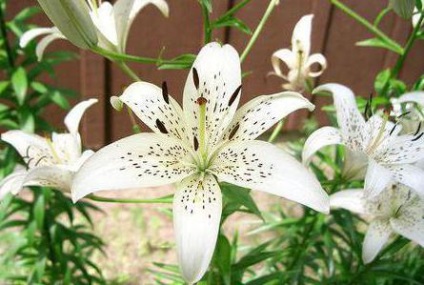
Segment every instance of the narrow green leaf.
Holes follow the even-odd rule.
[[[24,103],[26,94],[27,94],[28,83],[27,76],[25,71],[26,70],[21,67],[20,67],[16,69],[16,71],[12,74],[11,78],[11,82],[17,98],[18,103],[21,105]]]
[[[35,203],[33,211],[34,211],[34,216],[36,223],[38,229],[41,230],[43,229],[44,222],[45,208],[45,204],[44,195],[39,195]]]
[[[404,51],[402,47],[396,44],[396,45],[387,42],[379,38],[372,38],[364,40],[363,40],[356,43],[357,46],[369,47],[373,47],[384,48],[392,51],[400,55],[402,55]]]

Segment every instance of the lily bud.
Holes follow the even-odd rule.
[[[409,19],[412,17],[415,5],[415,0],[390,0],[390,5],[396,14],[405,19]]]
[[[89,13],[88,7],[84,0],[38,0],[40,5],[49,18],[65,37],[75,45],[83,49],[87,49],[96,46],[98,41],[97,32]]]

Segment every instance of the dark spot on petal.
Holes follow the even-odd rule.
[[[231,140],[237,132],[240,126],[238,122],[231,132],[229,136],[229,140]]]

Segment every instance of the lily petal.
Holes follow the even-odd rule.
[[[296,56],[291,50],[287,49],[280,49],[273,53],[271,57],[271,61],[275,74],[276,75],[286,80],[288,80],[287,75],[284,75],[280,67],[280,62],[284,62],[287,66],[289,70],[297,68],[296,67]]]
[[[184,89],[183,100],[183,108],[185,113],[186,121],[190,130],[192,130],[192,135],[198,139],[200,135],[198,135],[200,110],[197,99],[202,96],[206,99],[206,132],[209,136],[207,139],[208,144],[212,146],[217,144],[232,118],[236,110],[241,94],[241,72],[239,56],[237,52],[232,46],[228,45],[221,46],[219,43],[210,43],[203,47],[199,53],[188,76]]]
[[[277,195],[297,202],[307,206],[315,210],[325,213],[329,213],[329,198],[314,175],[310,172],[299,162],[274,145],[261,141],[246,141],[244,142],[230,143],[222,149],[213,162],[211,171],[216,174],[219,180],[228,182],[239,186],[262,191]]]
[[[368,162],[368,158],[365,153],[356,151],[352,151],[346,148],[345,150],[344,163],[342,171],[342,175],[344,179],[349,180],[363,180],[366,174]]]
[[[311,54],[313,55],[309,56],[306,62],[306,66],[308,70],[315,64],[318,64],[319,66],[319,71],[314,72],[310,71],[309,71],[308,76],[311,77],[317,77],[321,75],[327,67],[327,62],[325,57],[321,54]]]
[[[385,220],[381,220],[375,219],[377,220],[372,221],[369,226],[364,240],[362,252],[362,258],[364,263],[367,264],[373,261],[383,247],[387,242],[392,232],[389,222]]]
[[[299,20],[295,26],[292,37],[292,47],[294,54],[302,53],[303,57],[307,57],[310,53],[311,43],[311,37],[312,23],[313,15],[309,14],[304,16]]]
[[[400,235],[405,237],[415,242],[424,247],[424,218],[423,220],[424,212],[424,205],[422,199],[417,199],[409,203],[399,209],[397,216],[390,219],[390,223],[394,231]]]
[[[68,130],[71,134],[75,134],[78,133],[78,130],[81,119],[84,114],[86,110],[94,104],[98,102],[98,100],[93,98],[81,102],[76,105],[71,109],[67,115],[64,120],[64,122]]]
[[[182,145],[181,141],[174,138],[163,135],[151,133],[143,133],[127,137],[109,145],[101,149],[89,158],[80,169],[74,179],[72,187],[73,200],[76,201],[85,196],[94,192],[102,190],[118,190],[158,186],[171,184],[180,180],[192,174],[195,170],[192,166],[188,165],[189,151]]]
[[[107,2],[102,2],[99,7],[95,8],[90,11],[90,15],[93,22],[103,38],[99,37],[100,42],[107,40],[108,42],[116,47],[118,46],[118,38],[116,29],[115,16],[114,9],[111,3]],[[108,44],[103,44],[106,45]]]
[[[364,140],[364,135],[363,131],[365,127],[365,121],[358,109],[356,103],[354,93],[348,88],[340,84],[328,83],[320,86],[313,91],[314,94],[321,92],[328,92],[332,93],[335,107],[336,108],[338,124],[345,144],[352,150],[362,150],[362,143]]]
[[[52,33],[49,35],[45,37],[37,44],[36,48],[36,52],[37,60],[40,61],[42,60],[44,53],[45,50],[49,44],[55,40],[60,39],[66,39],[63,35],[63,34],[58,31],[59,32]]]
[[[396,100],[397,103],[402,103],[413,102],[419,105],[424,107],[424,92],[420,91],[415,91],[413,92],[405,93]]]
[[[364,185],[365,196],[368,198],[372,198],[376,196],[382,192],[389,184],[393,178],[393,173],[388,169],[382,166],[372,159],[369,159],[368,166],[365,178],[365,187]]]
[[[143,8],[149,4],[155,5],[162,13],[167,18],[169,14],[169,8],[165,0],[118,0],[114,5],[114,10],[116,27],[116,31],[118,39],[118,45],[121,52],[124,52],[126,47],[126,42],[128,37],[129,31],[134,20],[137,15]]]
[[[177,192],[174,197],[173,211],[174,219],[174,225],[179,263],[182,274],[187,283],[193,284],[199,281],[206,271],[212,258],[218,234],[222,209],[222,199],[220,189],[218,183],[212,175],[206,175],[202,181],[197,175],[184,179],[178,186]]]
[[[326,146],[338,144],[342,144],[342,138],[339,130],[333,127],[326,126],[319,129],[312,133],[307,139],[303,148],[302,156],[302,160],[305,165],[309,164],[313,156],[317,151]]]
[[[34,168],[29,170],[23,182],[23,186],[40,186],[51,187],[59,189],[66,192],[69,192],[74,174],[74,172],[70,171],[64,167],[56,166],[42,166]]]
[[[58,134],[53,132],[52,135],[52,145],[51,147],[54,154],[58,159],[58,162],[65,164],[69,164],[79,159],[81,152],[81,142],[79,134],[74,135],[67,133]]]
[[[95,152],[91,150],[85,150],[74,164],[69,165],[69,169],[72,171],[73,171],[77,172],[81,167],[87,160],[87,159],[91,157]]]
[[[414,165],[406,164],[400,165],[391,165],[390,170],[392,171],[394,180],[395,180],[413,189],[420,195],[424,198],[424,170]]]
[[[403,135],[392,138],[385,148],[379,152],[376,158],[383,163],[392,164],[414,163],[424,158],[424,150],[423,137],[416,138],[418,137],[411,135]]]
[[[14,172],[10,174],[1,180],[0,185],[0,201],[9,193],[16,195],[22,190],[25,177],[27,174],[27,170],[23,167],[19,167],[15,168]]]
[[[53,33],[54,31],[58,31],[57,28],[53,27],[48,28],[46,27],[42,27],[38,28],[34,28],[27,31],[20,37],[20,39],[19,46],[23,48],[27,46],[29,42],[36,38],[36,37]]]
[[[330,196],[330,204],[331,208],[342,208],[358,214],[364,214],[365,212],[363,200],[364,192],[362,189],[349,189],[347,190],[343,190],[335,193]]]
[[[34,134],[29,134],[19,130],[14,130],[3,133],[1,136],[1,139],[6,142],[12,145],[18,152],[24,160],[28,167],[31,168],[38,166],[42,166],[51,165],[55,163],[55,159],[51,153],[51,147],[46,139]]]
[[[282,92],[276,94],[259,96],[249,102],[240,108],[236,113],[231,123],[227,129],[224,138],[243,141],[248,140],[252,140],[256,138],[266,131],[276,123],[294,111],[305,108],[311,111],[314,110],[315,106],[299,93],[293,92]]]
[[[167,134],[191,144],[192,143],[186,134],[187,133],[181,108],[177,102],[169,95],[166,88],[160,88],[152,84],[145,82],[137,82],[130,85],[119,98],[124,103],[133,111],[135,115],[151,129],[157,133]]]
[[[59,1],[43,0],[38,0],[40,5],[49,18],[67,39],[80,48],[85,49],[94,47],[98,42],[96,29],[90,17],[87,3],[83,0],[63,0]]]

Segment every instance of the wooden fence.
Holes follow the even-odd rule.
[[[384,50],[356,47],[355,42],[372,37],[368,31],[331,5],[328,0],[281,0],[279,5],[268,21],[264,30],[243,66],[243,71],[252,71],[243,81],[243,103],[257,95],[273,93],[280,90],[281,81],[275,77],[266,77],[267,73],[271,71],[270,56],[274,50],[290,46],[291,33],[295,24],[302,15],[314,13],[312,51],[324,53],[330,66],[317,83],[334,82],[345,84],[353,89],[356,94],[368,96],[373,90],[373,81],[378,71],[394,64],[397,56]],[[108,103],[110,96],[119,94],[131,81],[111,63],[88,51],[80,51],[80,60],[61,65],[57,70],[57,79],[51,79],[54,84],[79,91],[81,98],[97,97],[101,102],[88,112],[83,125],[83,135],[86,145],[95,148],[132,133],[126,112],[119,113],[112,110]],[[170,8],[170,17],[165,19],[155,7],[148,7],[139,14],[131,31],[127,50],[129,54],[156,57],[164,46],[163,58],[170,58],[185,53],[197,53],[202,44],[202,24],[201,13],[197,0],[168,0]],[[166,79],[171,94],[180,100],[187,71],[158,71],[154,65],[130,64],[142,79],[159,85]],[[423,45],[422,41],[415,46],[400,76],[410,84],[424,71]],[[386,33],[403,43],[411,29],[411,23],[392,14],[383,19],[382,28]],[[346,4],[369,20],[373,20],[381,9],[387,5],[388,0],[344,0]],[[254,0],[237,15],[251,28],[255,28],[264,12],[269,1],[263,0]],[[242,52],[250,36],[235,30],[221,29],[214,34],[214,38],[230,43]],[[37,4],[35,0],[10,0],[7,13],[9,18],[25,6]],[[214,15],[220,14],[239,1],[236,0],[214,0]],[[297,112],[289,121],[286,127],[293,130],[307,116],[307,112]],[[59,125],[62,120],[64,113],[53,108],[46,115]],[[77,50],[68,43],[57,41],[50,49],[58,49]],[[326,103],[321,96],[316,102],[318,115],[321,121],[325,120],[319,108]],[[40,25],[50,25],[45,16],[41,14],[34,22]]]

